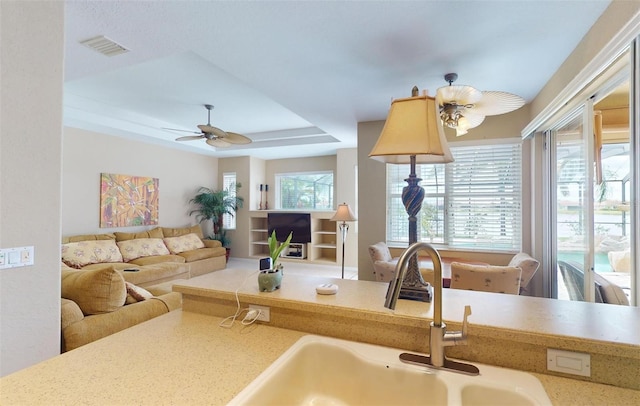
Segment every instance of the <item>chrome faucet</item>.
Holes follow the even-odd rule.
[[[385,303],[385,307],[394,310],[399,296],[402,282],[406,273],[409,259],[422,249],[428,253],[433,263],[434,269],[433,320],[430,324],[430,335],[429,340],[430,356],[423,356],[415,354],[404,353],[400,355],[400,359],[405,362],[431,366],[435,368],[448,370],[473,375],[479,375],[479,369],[473,365],[458,362],[447,359],[445,355],[445,347],[466,344],[467,338],[467,318],[471,313],[471,308],[468,304],[465,308],[462,331],[447,332],[445,324],[442,320],[442,262],[439,254],[434,247],[427,243],[421,242],[415,242],[405,251],[398,260],[395,271],[395,276],[390,284]]]

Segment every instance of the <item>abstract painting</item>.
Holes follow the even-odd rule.
[[[101,173],[100,228],[124,227],[150,225],[157,225],[159,216],[159,179],[155,178],[105,173]]]

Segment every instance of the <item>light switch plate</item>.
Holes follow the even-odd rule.
[[[549,371],[553,371],[576,375],[590,377],[590,354],[586,353],[574,352],[555,349],[547,349],[547,368]]]
[[[26,246],[25,247],[7,248],[0,248],[0,269],[13,268],[28,266],[34,265],[34,246]]]

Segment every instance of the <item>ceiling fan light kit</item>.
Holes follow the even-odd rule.
[[[252,142],[252,140],[245,136],[237,133],[227,132],[217,127],[212,126],[210,120],[211,110],[215,107],[210,104],[204,104],[204,106],[208,112],[207,124],[196,125],[200,131],[193,131],[165,128],[165,129],[173,131],[185,131],[200,135],[185,136],[176,138],[176,141],[187,141],[205,139],[207,144],[217,148],[224,148],[232,146],[234,144],[248,144]]]
[[[464,85],[452,85],[459,76],[455,73],[448,73],[443,77],[450,85],[438,88],[436,98],[439,106],[440,116],[443,125],[456,130],[456,137],[466,134],[469,129],[479,126],[486,116],[504,114],[515,110],[523,106],[526,102],[520,97],[511,93],[496,91],[480,91],[470,86]]]

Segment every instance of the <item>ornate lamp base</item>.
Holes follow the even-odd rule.
[[[433,297],[433,288],[428,282],[427,285],[420,287],[408,286],[403,284],[400,291],[399,298],[402,299],[414,300],[426,302],[431,302]]]
[[[430,283],[424,281],[419,271],[417,255],[409,259],[407,266],[408,268],[399,293],[399,298],[403,299],[416,300],[426,302],[431,302],[433,295],[433,288]]]

